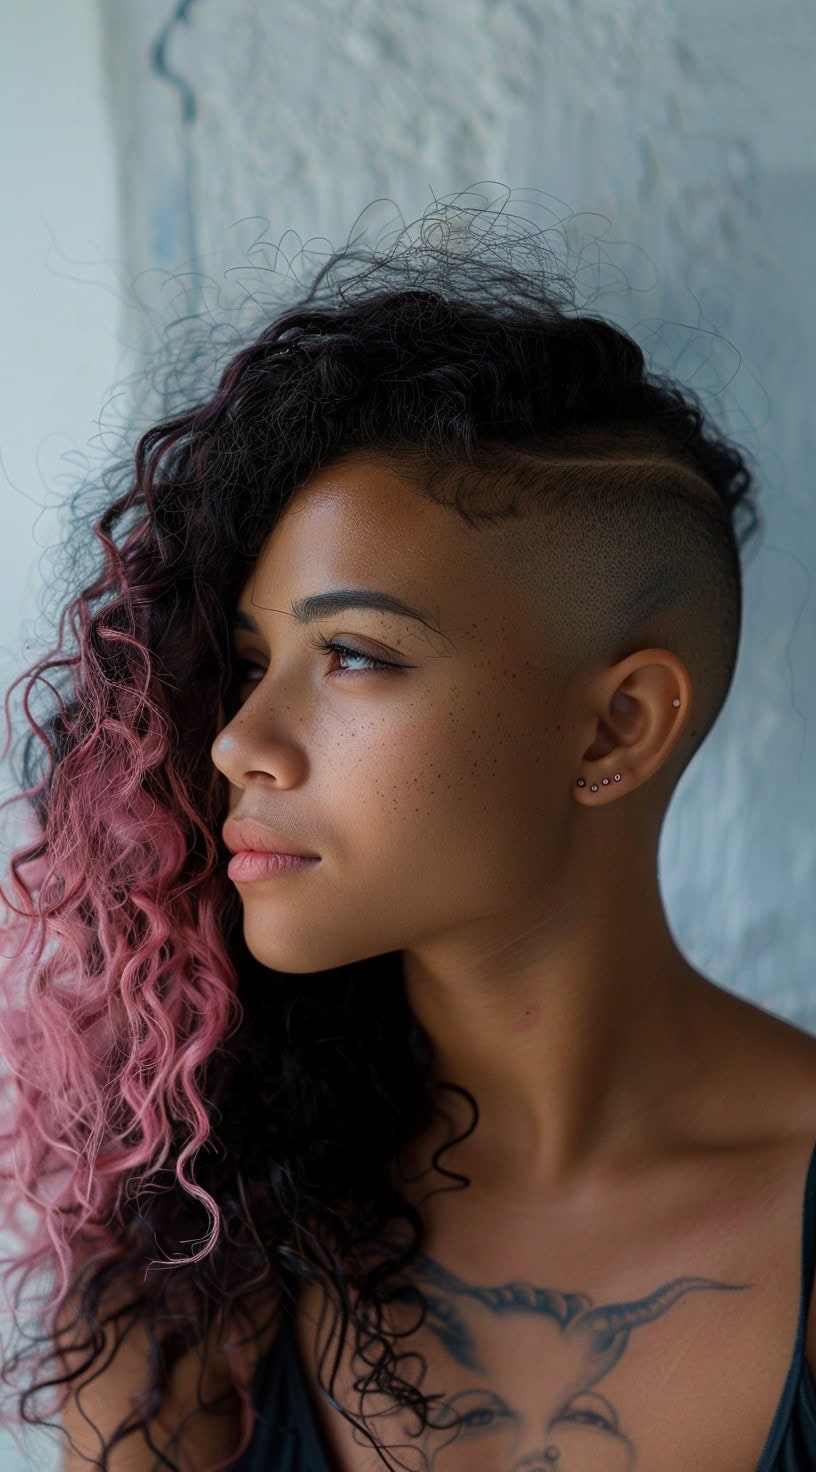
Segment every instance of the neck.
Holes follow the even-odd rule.
[[[557,903],[548,914],[514,920],[513,930],[439,943],[403,956],[408,1003],[433,1042],[432,1077],[467,1087],[479,1103],[480,1121],[468,1139],[444,1154],[444,1168],[467,1171],[476,1191],[500,1193],[519,1179],[552,1185],[658,1147],[659,1139],[674,1129],[672,1117],[702,1066],[711,1029],[705,1023],[719,989],[687,963],[669,933],[656,883],[638,891],[637,905],[621,908],[620,897]],[[440,1090],[437,1101],[455,1127],[442,1136],[448,1140],[471,1126],[472,1108],[462,1096]]]

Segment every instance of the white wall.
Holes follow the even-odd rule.
[[[0,526],[0,672],[4,686],[24,665],[22,627],[37,617],[37,595],[49,570],[39,559],[58,531],[52,511],[81,472],[83,456],[96,456],[99,412],[117,374],[120,313],[117,282],[120,256],[116,167],[101,64],[99,15],[93,0],[5,0],[0,9]]]
[[[81,472],[83,457],[96,458],[99,410],[117,376],[121,308],[118,299],[119,242],[117,169],[104,92],[98,11],[91,0],[4,0],[0,12],[0,673],[2,688],[35,656],[24,652],[25,634],[36,631],[38,596],[48,575],[47,549],[59,532],[54,509]],[[27,1433],[22,1451],[8,1434],[0,1437],[1,1472],[51,1472],[57,1461],[49,1433]],[[0,796],[6,796],[10,785],[5,770],[0,776]]]

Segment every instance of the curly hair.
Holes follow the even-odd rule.
[[[102,551],[97,571],[65,604],[56,647],[14,681],[26,680],[24,753],[13,802],[25,801],[30,830],[8,864],[14,898],[4,890],[0,1039],[3,1054],[2,1219],[6,1295],[40,1273],[53,1282],[28,1339],[3,1359],[4,1384],[24,1365],[33,1380],[15,1393],[14,1410],[28,1424],[52,1424],[29,1401],[100,1366],[110,1323],[118,1344],[133,1323],[145,1327],[150,1347],[148,1381],[133,1413],[100,1448],[100,1468],[122,1439],[140,1433],[161,1467],[178,1468],[150,1431],[176,1361],[215,1332],[228,1345],[245,1449],[253,1431],[247,1351],[258,1331],[257,1304],[269,1305],[272,1325],[296,1278],[322,1283],[371,1372],[356,1387],[391,1395],[427,1426],[433,1400],[398,1373],[400,1357],[384,1326],[383,1308],[398,1299],[424,1307],[409,1275],[424,1245],[421,1214],[395,1189],[390,1171],[402,1145],[430,1126],[444,1088],[465,1094],[477,1123],[478,1101],[454,1081],[431,1083],[432,1044],[407,1005],[398,951],[309,976],[271,973],[249,952],[220,834],[229,794],[210,752],[230,707],[234,683],[230,615],[262,545],[297,490],[317,470],[359,447],[379,451],[473,526],[543,506],[582,534],[582,575],[598,578],[597,627],[580,620],[587,653],[635,634],[654,610],[682,600],[704,705],[685,762],[716,720],[732,679],[742,617],[740,551],[759,523],[747,455],[709,422],[695,393],[647,367],[642,348],[611,321],[575,310],[568,284],[544,266],[517,268],[485,247],[447,249],[436,220],[419,245],[387,252],[337,251],[231,360],[213,390],[152,426],[106,480],[108,500],[91,527]],[[70,1374],[56,1349],[68,1327],[87,1356]],[[469,1178],[443,1169],[437,1150],[433,1167],[462,1190]],[[29,696],[39,681],[46,708],[35,716]]]

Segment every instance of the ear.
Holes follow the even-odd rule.
[[[640,786],[663,767],[681,739],[691,716],[692,687],[688,669],[674,652],[663,648],[641,649],[595,677],[587,691],[589,738],[579,754],[575,776],[574,794],[580,802],[596,806]]]

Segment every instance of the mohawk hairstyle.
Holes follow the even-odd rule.
[[[1,1423],[49,1424],[30,1398],[102,1368],[104,1326],[115,1325],[115,1347],[134,1324],[146,1330],[151,1350],[143,1404],[102,1446],[102,1468],[117,1441],[141,1435],[161,1467],[178,1468],[154,1443],[155,1417],[177,1360],[215,1336],[227,1344],[246,1446],[253,1430],[246,1351],[258,1328],[259,1303],[276,1319],[296,1277],[318,1280],[354,1332],[358,1359],[371,1367],[354,1389],[389,1393],[425,1427],[433,1400],[402,1376],[382,1312],[396,1298],[416,1299],[405,1273],[423,1251],[422,1219],[388,1180],[402,1144],[431,1125],[440,1089],[465,1094],[478,1120],[478,1102],[455,1082],[430,1083],[430,1041],[407,1007],[398,952],[308,977],[269,972],[249,952],[220,834],[228,808],[227,784],[210,759],[233,683],[230,618],[250,568],[298,487],[315,471],[358,447],[380,451],[473,526],[536,514],[550,519],[558,534],[557,594],[576,659],[617,652],[653,621],[672,616],[701,701],[694,737],[698,745],[718,713],[732,678],[741,622],[740,548],[758,525],[746,456],[708,421],[693,391],[648,370],[640,346],[611,322],[573,310],[569,285],[548,268],[547,248],[530,239],[523,267],[504,259],[496,238],[460,235],[450,251],[437,206],[418,243],[384,252],[335,251],[303,291],[236,352],[212,389],[142,433],[128,462],[114,468],[79,546],[102,552],[94,576],[68,589],[56,647],[25,672],[25,750],[14,803],[24,802],[31,835],[11,858],[0,954],[0,1042],[3,1054],[0,1212],[5,1288],[42,1273],[53,1288],[35,1315],[40,1332],[3,1358],[4,1383],[24,1365],[28,1379]],[[522,546],[519,580],[540,578],[544,555],[532,535]],[[70,1374],[56,1352],[66,1326],[88,1353]],[[48,708],[35,719],[29,697],[38,685]]]

